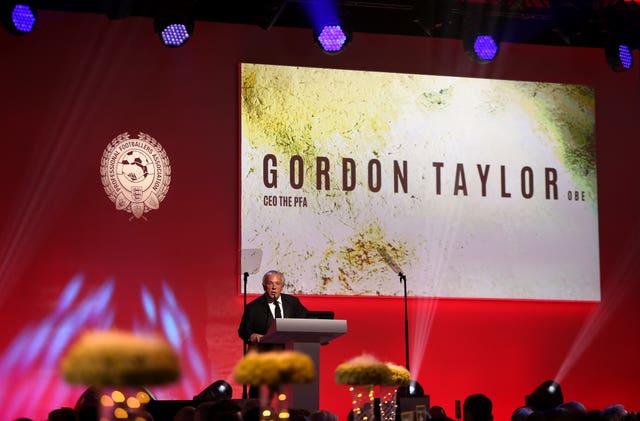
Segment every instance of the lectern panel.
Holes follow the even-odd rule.
[[[347,320],[300,319],[290,318],[284,318],[282,319],[275,319],[267,333],[262,339],[263,343],[296,343],[300,342],[325,344],[347,332]]]
[[[313,381],[307,384],[294,384],[292,390],[292,402],[294,408],[305,409],[315,413],[319,408],[320,345],[325,344],[347,332],[347,320],[308,319],[280,318],[273,321],[268,331],[260,342],[285,344],[286,349],[294,350],[305,353],[314,361],[316,375]]]

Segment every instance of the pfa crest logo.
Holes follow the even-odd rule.
[[[131,138],[126,131],[113,139],[103,153],[100,171],[103,186],[108,197],[115,205],[116,209],[131,212],[137,219],[150,210],[158,209],[168,191],[171,178],[171,169],[168,157],[161,145],[152,137],[140,131],[138,138]]]

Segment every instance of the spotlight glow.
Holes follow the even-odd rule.
[[[109,279],[87,291],[87,281],[81,273],[71,278],[58,297],[54,310],[41,320],[28,320],[13,340],[0,354],[0,377],[9,381],[0,382],[0,397],[12,394],[13,398],[3,406],[4,419],[16,419],[24,413],[35,413],[37,419],[45,419],[51,408],[46,404],[52,399],[57,402],[72,398],[73,390],[55,375],[62,353],[83,329],[104,330],[113,327],[116,314],[114,300],[117,294],[128,293],[131,288],[126,284],[117,288],[115,280]],[[180,342],[176,349],[180,351],[183,370],[183,380],[176,386],[162,390],[160,398],[179,396],[193,396],[197,386],[206,380],[203,373],[209,372],[192,337],[190,320],[182,305],[176,298],[169,284],[163,280],[159,299],[154,298],[151,290],[143,285],[140,298],[149,305],[144,310],[132,315],[134,327],[137,319],[142,317],[140,334],[166,330],[170,332],[174,341],[179,338]],[[134,405],[147,403],[152,399],[147,391],[139,391],[136,396],[128,399]],[[100,395],[101,404],[113,408],[124,404],[115,402],[111,395]],[[157,318],[155,308],[162,308],[162,318]],[[118,402],[128,400],[123,396],[117,396]],[[126,411],[121,415],[127,417]]]

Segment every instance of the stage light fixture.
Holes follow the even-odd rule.
[[[4,4],[2,12],[2,24],[8,32],[14,35],[23,35],[32,32],[37,21],[37,10],[32,4],[23,2],[9,2]]]
[[[463,47],[466,54],[474,61],[483,64],[493,61],[499,52],[499,42],[493,34],[487,33],[476,33],[469,35],[465,35],[463,39]]]
[[[471,15],[466,17],[462,24],[462,35],[463,49],[471,60],[481,64],[485,64],[494,60],[498,55],[500,48],[500,43],[505,23],[504,18],[501,13],[501,9],[496,9],[489,4],[485,4]]]
[[[179,47],[185,44],[193,34],[194,26],[193,20],[164,18],[166,19],[156,18],[154,22],[155,31],[159,34],[161,40],[166,47]]]
[[[198,401],[217,401],[225,399],[231,399],[232,395],[232,389],[231,385],[227,382],[223,380],[218,380],[214,382],[193,398],[193,400]]]
[[[154,30],[159,36],[163,44],[168,47],[180,47],[186,43],[193,34],[195,25],[193,15],[195,0],[181,0],[179,3],[171,0],[156,0],[156,4],[154,20]]]
[[[343,25],[337,24],[323,25],[321,29],[314,34],[315,41],[319,44],[323,51],[328,54],[337,54],[342,52],[351,39],[351,32],[343,27]]]
[[[324,53],[333,55],[341,53],[349,43],[352,37],[349,14],[345,10],[341,10],[336,1],[320,1],[316,2],[309,2],[305,7],[313,28],[313,34],[314,42],[318,44]]]
[[[629,70],[633,67],[633,53],[632,49],[629,45],[621,43],[611,43],[606,45],[604,50],[607,63],[611,69],[616,72],[621,72]]]
[[[423,388],[417,380],[411,380],[408,386],[402,386],[398,388],[397,393],[397,397],[423,397],[425,396]]]

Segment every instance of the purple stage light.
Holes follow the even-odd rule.
[[[32,31],[35,25],[36,21],[36,14],[34,9],[27,5],[23,4],[16,4],[13,9],[11,14],[12,22],[16,30],[20,33],[28,33]]]
[[[178,47],[182,45],[187,41],[190,36],[190,34],[185,24],[179,24],[175,23],[166,26],[161,33],[161,37],[163,42],[166,46],[173,47]]]
[[[495,58],[497,54],[499,49],[498,45],[494,39],[491,35],[478,35],[475,40],[473,48],[475,53],[479,59],[485,62],[491,61]]]
[[[328,26],[324,26],[321,31],[317,36],[317,40],[325,52],[332,53],[336,53],[340,51],[344,46],[347,40],[347,36],[343,30],[340,25],[332,25]]]
[[[604,50],[607,63],[612,70],[616,72],[621,72],[629,70],[633,67],[633,49],[628,45],[615,40],[612,40],[606,44]]]
[[[633,61],[633,56],[631,50],[627,45],[621,44],[618,48],[618,53],[621,66],[626,70],[632,69]]]

